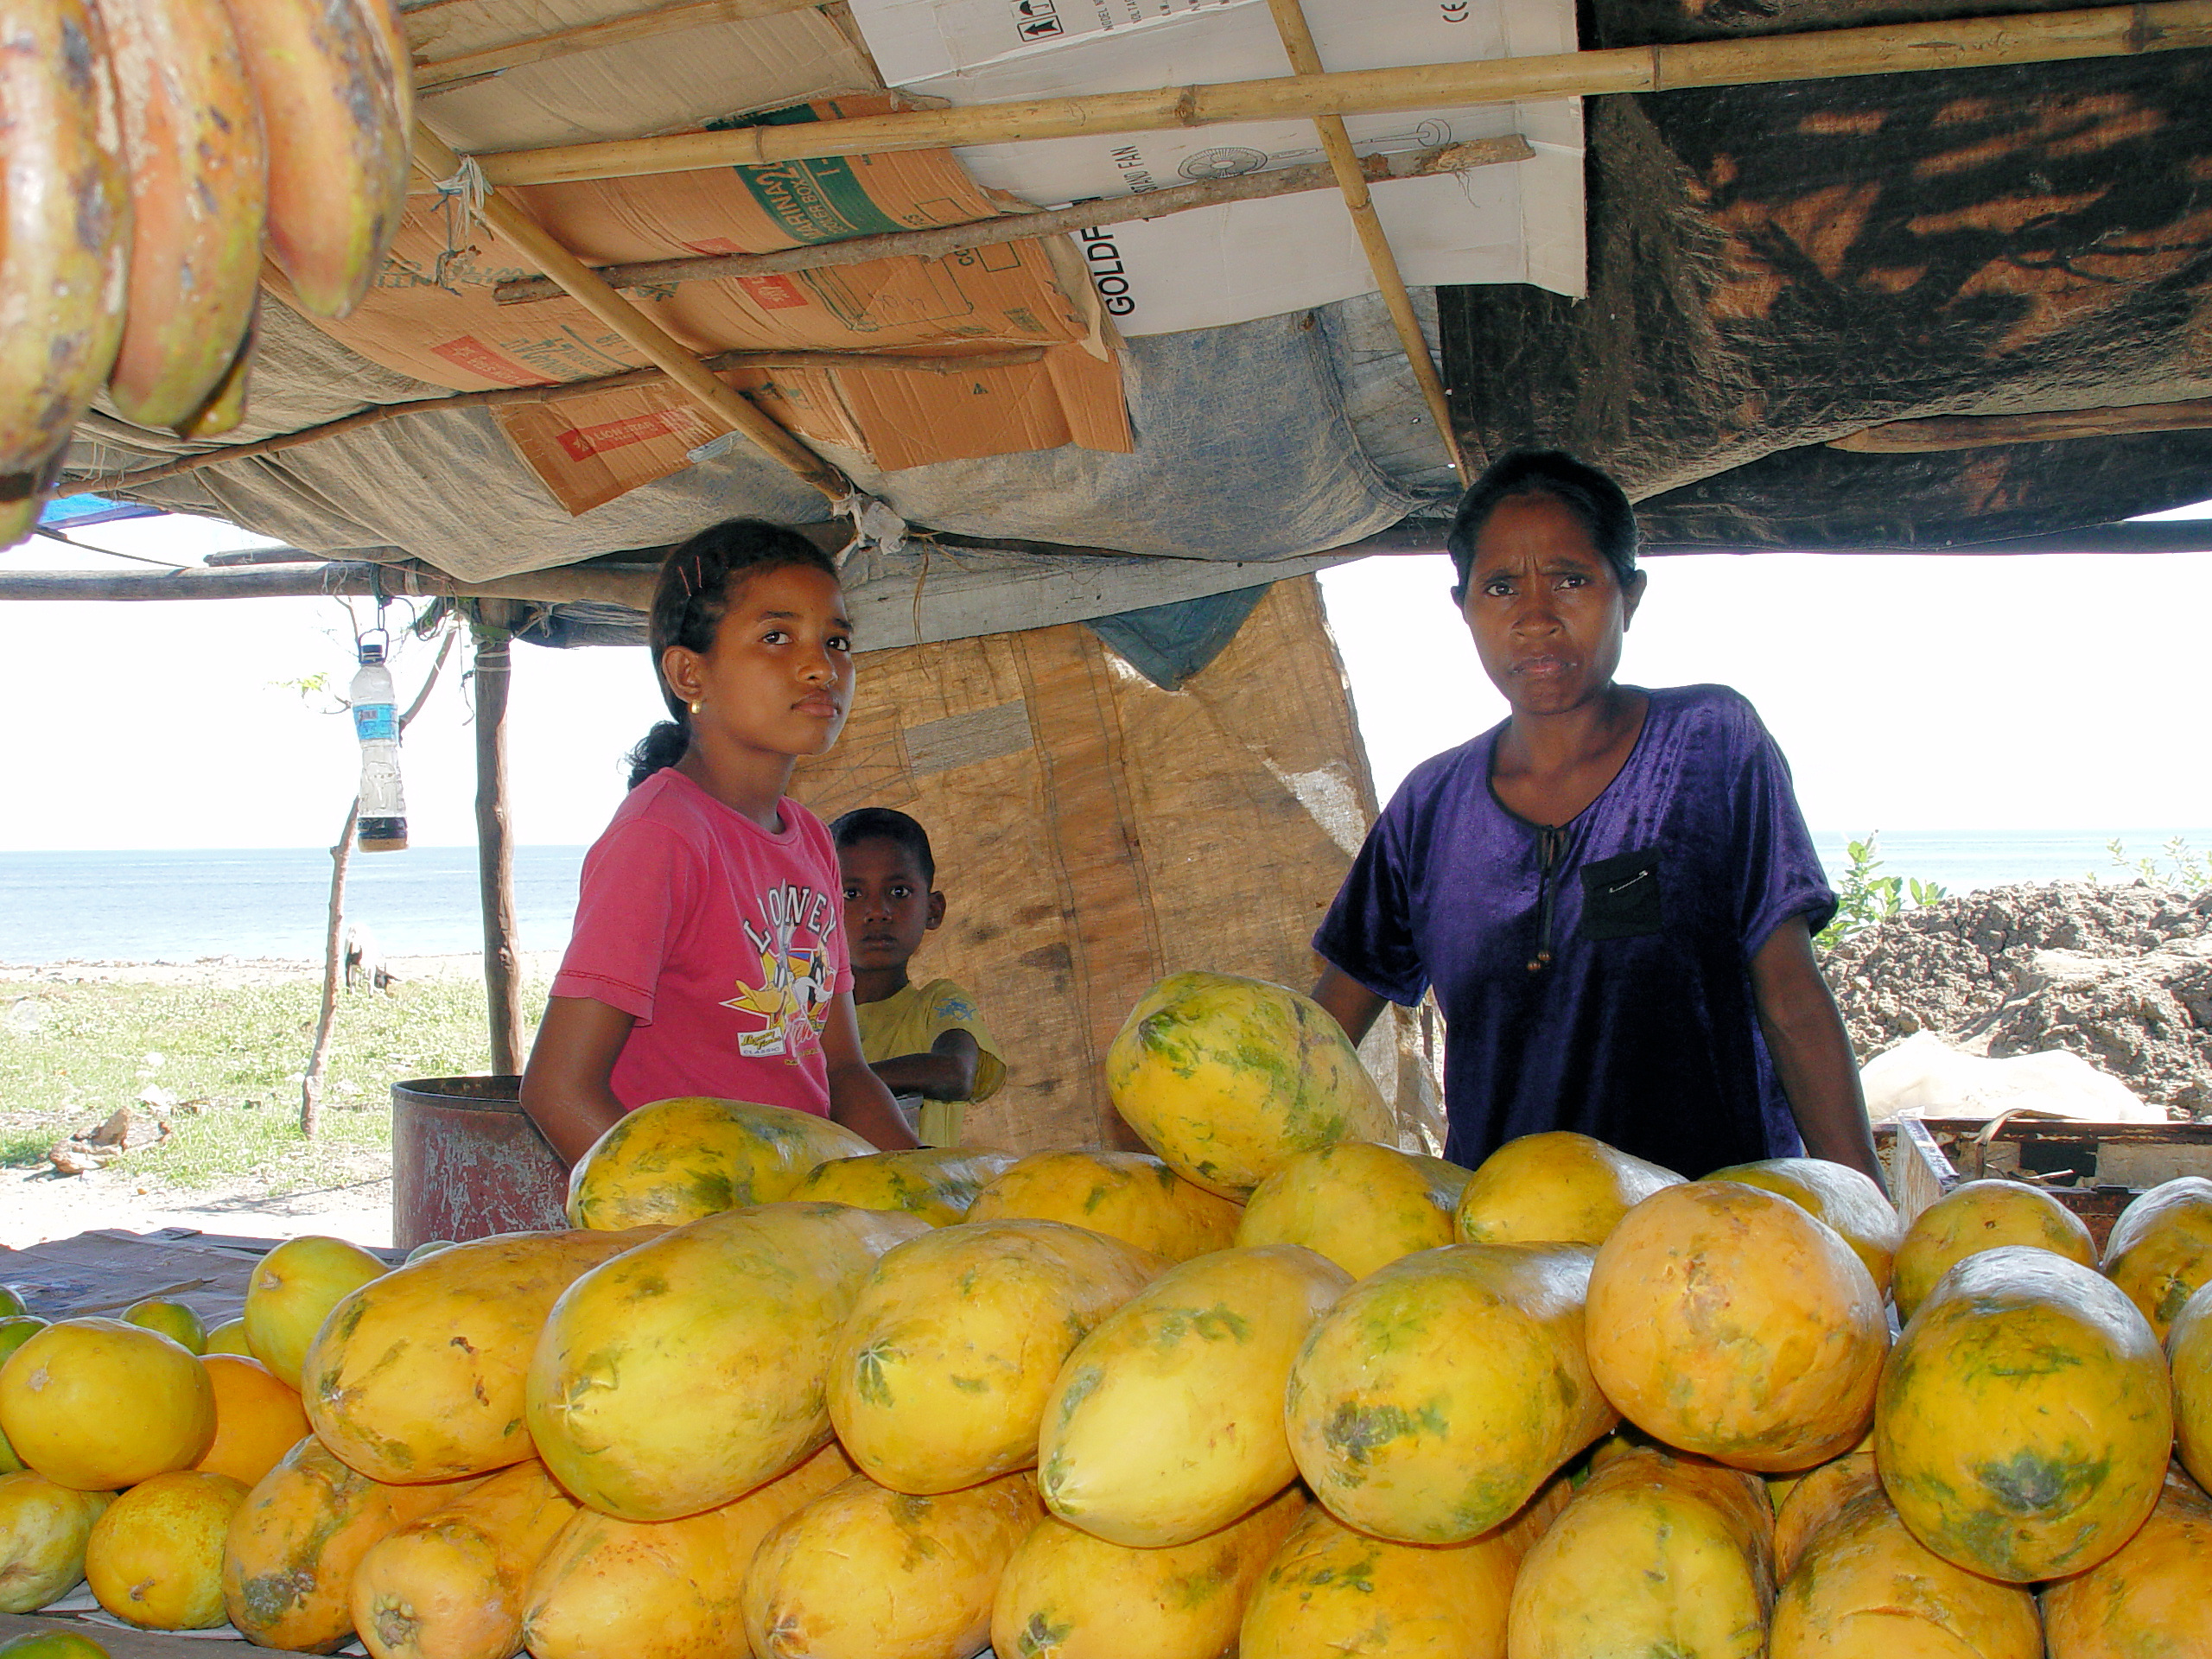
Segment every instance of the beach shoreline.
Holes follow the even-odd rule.
[[[322,976],[325,963],[315,958],[212,956],[187,961],[72,958],[35,963],[0,962],[0,985],[51,983],[147,983],[230,988],[283,983]],[[386,957],[383,965],[394,978],[402,982],[474,978],[482,975],[482,954],[474,951]],[[562,953],[554,950],[518,952],[518,963],[524,979],[549,979],[557,968]]]

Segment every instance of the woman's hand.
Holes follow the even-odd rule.
[[[1753,957],[1749,969],[1763,1034],[1808,1154],[1858,1169],[1887,1190],[1872,1142],[1855,1058],[1841,1017],[1818,965],[1806,920],[1797,916],[1782,923]]]
[[[830,1117],[884,1151],[918,1149],[920,1144],[907,1126],[889,1090],[863,1058],[851,992],[842,992],[832,998],[823,1037],[830,1099]]]
[[[551,996],[521,1081],[520,1104],[563,1162],[572,1166],[605,1132],[626,1114],[611,1089],[611,1073],[636,1021],[632,1014],[591,998]]]

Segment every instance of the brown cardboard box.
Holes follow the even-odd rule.
[[[899,467],[1073,443],[1125,452],[1132,443],[1116,363],[1089,283],[1063,281],[1055,255],[1035,240],[931,259],[904,257],[820,270],[631,292],[674,336],[703,354],[728,349],[940,351],[950,344],[1054,347],[1040,363],[949,377],[901,371],[788,371],[728,378],[798,432]],[[522,188],[513,195],[566,245],[593,264],[717,251],[766,251],[878,232],[968,221],[996,210],[948,152],[935,150]],[[531,262],[451,200],[416,196],[376,288],[351,316],[317,325],[373,362],[457,391],[574,381],[645,365],[636,350],[569,299],[508,308],[493,303],[493,284],[532,270]],[[682,399],[664,389],[631,389],[553,405],[499,410],[499,423],[558,500],[577,513],[687,465],[688,453],[718,429],[674,417]],[[888,97],[871,93],[769,118],[810,119],[890,108]],[[289,291],[273,269],[266,278],[281,298]]]

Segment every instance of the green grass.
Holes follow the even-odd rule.
[[[405,1079],[488,1071],[486,1001],[482,982],[469,977],[402,982],[385,994],[342,993],[324,1078],[321,1135],[309,1142],[299,1132],[301,1084],[319,1007],[320,979],[308,977],[278,985],[229,989],[187,984],[16,982],[0,988],[0,1166],[36,1166],[54,1141],[98,1124],[121,1105],[168,1119],[175,1133],[166,1142],[124,1155],[109,1166],[151,1184],[188,1190],[240,1176],[260,1179],[276,1194],[372,1178],[389,1166],[391,1084]],[[167,1109],[137,1105],[138,1094],[151,1084],[169,1090],[181,1103]],[[524,1007],[532,1016],[543,1006],[542,981],[524,987]]]

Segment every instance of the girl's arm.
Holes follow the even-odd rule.
[[[823,1037],[830,1099],[830,1119],[854,1131],[883,1151],[918,1149],[919,1143],[906,1125],[888,1090],[863,1058],[852,996],[849,991],[836,994],[830,1002]]]
[[[939,1033],[928,1052],[894,1056],[873,1064],[870,1068],[893,1093],[917,1093],[934,1100],[964,1101],[973,1096],[982,1051],[971,1032],[953,1027]]]
[[[1872,1144],[1856,1061],[1840,1013],[1818,965],[1805,918],[1795,916],[1782,923],[1751,959],[1750,970],[1762,1033],[1809,1155],[1856,1168],[1884,1185],[1883,1173]]]
[[[602,1134],[625,1115],[610,1086],[612,1071],[636,1021],[632,1014],[590,998],[551,996],[521,1081],[520,1103],[559,1157],[572,1166]]]

